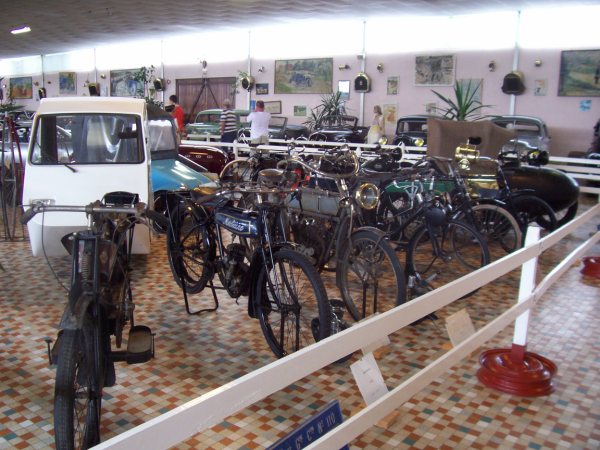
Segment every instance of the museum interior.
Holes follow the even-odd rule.
[[[2,147],[0,170],[0,389],[0,448],[84,448],[271,449],[303,448],[400,449],[600,449],[600,268],[600,62],[600,1],[351,0],[244,0],[158,2],[154,0],[84,4],[75,0],[28,0],[3,7],[0,52],[0,103]],[[262,103],[278,128],[269,125],[270,143],[257,149],[245,117]],[[221,110],[229,100],[238,117],[236,144],[222,143]],[[276,267],[287,264],[302,275],[278,282]],[[185,121],[179,132],[171,113],[175,95]],[[463,133],[491,122],[493,138]],[[81,159],[84,151],[101,147],[104,160]],[[327,122],[323,113],[350,118],[351,125]],[[451,149],[451,160],[435,159],[440,153],[445,141]],[[453,190],[434,185],[452,180]],[[466,115],[456,117],[466,97]],[[211,110],[214,129],[205,128]]]

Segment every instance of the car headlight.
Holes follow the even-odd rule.
[[[414,141],[414,146],[419,147],[420,147],[424,146],[425,142],[423,138],[415,138]]]
[[[363,183],[358,188],[355,193],[355,198],[359,206],[364,209],[368,210],[372,210],[377,206],[379,199],[379,190],[377,186],[371,183]]]

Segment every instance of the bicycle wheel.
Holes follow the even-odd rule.
[[[95,354],[91,327],[84,326],[83,330],[63,330],[62,334],[56,375],[54,403],[54,413],[55,445],[58,450],[83,449],[92,447],[100,442],[100,426],[102,390],[98,380],[99,372],[94,366],[93,355]]]
[[[483,236],[470,225],[459,220],[451,219],[443,226],[437,228],[432,239],[426,225],[417,230],[409,243],[406,259],[407,274],[415,277],[420,285],[425,286],[429,289],[434,289],[462,277],[482,267],[490,262],[490,255],[488,247]]]
[[[180,205],[171,216],[170,224],[167,233],[167,251],[170,268],[178,285],[182,287],[182,279],[188,293],[197,293],[203,290],[213,274],[210,263],[214,261],[215,255],[214,241],[210,238],[209,231],[205,225],[201,225],[185,205]]]
[[[498,259],[520,248],[523,240],[522,232],[516,219],[510,212],[501,206],[489,204],[479,204],[472,207],[474,218],[474,222],[478,230],[485,238],[487,242],[492,260]]]
[[[518,195],[511,199],[512,206],[516,214],[519,218],[523,229],[529,224],[534,222],[547,231],[554,231],[557,227],[557,223],[556,216],[551,206],[541,198],[533,195]]]
[[[255,287],[256,308],[262,331],[270,348],[277,357],[283,357],[324,338],[328,337],[331,333],[332,312],[322,280],[307,258],[293,250],[284,248],[273,254],[273,265],[270,261],[260,270]]]
[[[349,245],[344,246],[340,254],[336,274],[336,281],[342,297],[351,316],[357,321],[377,312],[383,312],[393,308],[405,302],[406,296],[404,273],[396,254],[388,242],[377,232],[367,229],[360,229],[352,234]]]
[[[4,228],[4,235],[7,240],[12,240],[16,238],[17,224],[17,218],[19,206],[18,193],[18,185],[19,181],[15,169],[14,157],[11,162],[10,157],[3,153],[0,170],[0,206],[2,210],[2,220]],[[6,155],[6,160],[3,159]]]

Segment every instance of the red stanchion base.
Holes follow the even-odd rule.
[[[600,279],[600,256],[592,256],[590,257],[584,257],[582,260],[584,266],[581,271],[583,275],[595,277]]]
[[[485,351],[481,354],[479,359],[481,366],[477,373],[478,380],[487,386],[509,394],[531,397],[548,395],[554,391],[552,379],[557,370],[556,365],[548,359],[534,353],[525,351],[525,347],[513,344],[512,349],[494,349]]]

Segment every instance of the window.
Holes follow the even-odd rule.
[[[64,114],[62,115],[44,115],[37,119],[33,146],[30,158],[32,164],[48,165],[63,164],[75,165],[80,164],[136,164],[145,161],[141,143],[141,127],[139,118],[131,115],[105,114]]]

